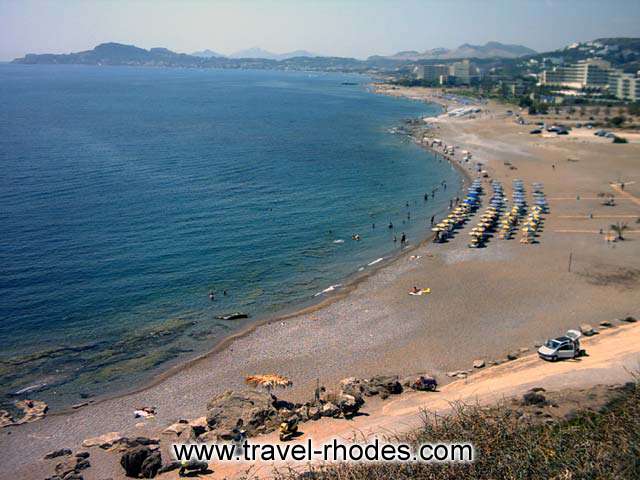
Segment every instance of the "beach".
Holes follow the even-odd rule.
[[[423,243],[372,274],[333,294],[328,301],[302,312],[252,327],[226,340],[206,356],[166,372],[147,387],[133,393],[91,403],[72,411],[49,415],[40,421],[0,430],[0,478],[44,478],[50,475],[50,464],[42,461],[44,454],[57,448],[77,448],[84,439],[109,432],[154,436],[177,419],[202,417],[208,400],[224,390],[245,388],[243,379],[249,374],[274,373],[288,376],[294,386],[280,396],[292,400],[309,400],[317,379],[331,390],[342,377],[368,377],[378,374],[408,375],[425,372],[436,376],[441,383],[450,382],[447,372],[470,368],[474,359],[503,360],[512,351],[534,351],[535,344],[583,324],[598,326],[601,321],[640,315],[640,226],[636,221],[640,214],[640,143],[614,144],[591,135],[530,136],[531,125],[518,125],[506,111],[515,107],[488,102],[476,116],[429,118],[429,135],[473,153],[473,163],[462,167],[475,177],[473,165],[482,163],[484,189],[490,191],[489,180],[501,180],[509,197],[512,179],[522,179],[528,194],[532,182],[542,182],[551,208],[535,244],[523,245],[517,240],[490,239],[485,248],[468,249],[468,234],[475,217],[446,244]],[[99,454],[84,478],[119,478],[123,475],[114,455]],[[427,89],[398,89],[381,92],[431,102],[445,103],[449,111],[459,105]],[[608,242],[604,238],[612,222],[628,223],[624,241]],[[142,421],[133,417],[133,410],[146,405],[156,406],[157,417]],[[432,289],[430,295],[410,297],[407,292],[413,287]],[[600,194],[615,194],[615,206],[603,206]],[[451,162],[460,162],[459,153]]]

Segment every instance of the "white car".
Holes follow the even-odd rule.
[[[538,351],[540,358],[550,361],[556,361],[561,359],[574,358],[578,357],[581,353],[579,338],[581,337],[581,333],[576,330],[569,330],[565,335],[557,338],[547,340],[544,345],[539,348]]]

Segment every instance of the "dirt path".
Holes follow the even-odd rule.
[[[586,388],[603,384],[610,385],[623,383],[632,380],[635,373],[640,371],[640,324],[630,324],[608,329],[596,336],[583,339],[582,343],[588,355],[579,359],[553,363],[542,361],[534,354],[497,366],[482,370],[466,379],[447,384],[435,393],[410,392],[383,402],[373,403],[363,410],[368,416],[359,416],[351,421],[328,419],[302,424],[304,434],[295,441],[305,443],[310,436],[317,446],[335,437],[346,440],[390,436],[407,431],[420,425],[422,410],[446,412],[454,402],[489,404],[500,400],[519,396],[534,387],[542,387],[549,391],[571,388]],[[229,478],[241,474],[246,467],[218,465],[214,474],[206,478]],[[260,464],[253,467],[253,473],[265,478],[272,476],[273,465]],[[276,434],[259,438],[261,442],[277,442]],[[284,464],[278,464],[277,468],[284,468]],[[168,475],[161,478],[174,478]]]

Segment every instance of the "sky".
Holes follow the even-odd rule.
[[[114,41],[146,48],[163,47],[187,53],[206,48],[225,54],[257,46],[276,53],[304,49],[318,54],[363,58],[375,54],[390,54],[404,50],[424,50],[437,47],[455,48],[463,43],[482,44],[493,40],[524,45],[539,51],[549,51],[577,41],[585,41],[608,36],[640,36],[640,0],[297,0],[0,0],[0,60],[10,60],[28,53],[65,53],[90,49],[100,43]]]

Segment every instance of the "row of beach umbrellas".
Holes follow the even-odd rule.
[[[485,210],[478,223],[469,233],[470,237],[471,237],[468,246],[471,248],[477,248],[483,245],[490,232],[494,230],[501,211],[504,206],[504,195],[501,183],[494,180],[491,182],[493,193],[490,202],[490,206]]]
[[[480,202],[480,196],[482,193],[482,188],[481,181],[477,178],[470,186],[467,191],[467,194],[460,204],[453,209],[446,218],[432,228],[436,235],[434,241],[438,242],[442,242],[452,235],[454,230],[463,226],[472,214],[478,209]]]

